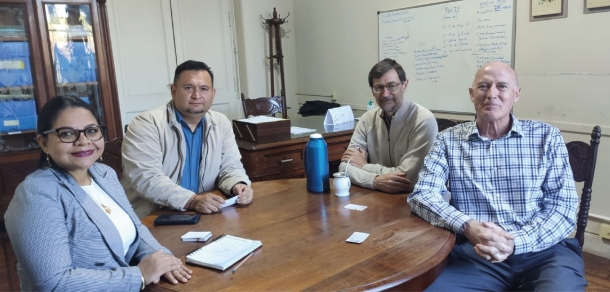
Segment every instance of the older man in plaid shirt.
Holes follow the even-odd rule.
[[[413,193],[407,199],[413,212],[434,225],[458,232],[458,240],[449,257],[448,266],[427,291],[454,291],[475,290],[498,291],[509,290],[584,291],[587,283],[584,277],[584,266],[579,245],[576,239],[566,237],[574,230],[578,199],[564,141],[558,129],[542,122],[516,119],[511,113],[512,106],[519,100],[520,90],[514,70],[504,63],[494,62],[482,66],[476,73],[470,93],[477,119],[473,122],[461,124],[438,134],[436,141],[426,159]],[[442,200],[447,189],[447,180],[451,190],[451,203]]]

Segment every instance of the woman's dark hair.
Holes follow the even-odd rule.
[[[49,100],[42,108],[39,113],[37,123],[37,129],[36,127],[37,134],[47,137],[48,134],[41,134],[47,131],[51,130],[59,115],[67,108],[83,108],[89,110],[95,118],[98,124],[101,125],[100,118],[92,106],[81,99],[73,96],[58,96]],[[38,168],[43,168],[48,165],[47,160],[47,156],[45,152],[41,150],[41,154],[38,163]],[[53,162],[51,166],[55,166]]]

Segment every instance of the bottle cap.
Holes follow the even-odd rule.
[[[318,133],[313,133],[315,134],[311,134],[310,137],[310,138],[314,139],[318,139],[322,138],[322,135]]]

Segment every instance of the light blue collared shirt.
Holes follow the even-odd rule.
[[[437,135],[436,141],[425,160],[424,165],[419,174],[419,180],[408,200],[411,210],[433,225],[459,232],[462,226],[470,219],[495,223],[507,232],[516,236],[514,250],[515,254],[544,250],[564,239],[575,229],[578,198],[565,144],[560,132],[557,128],[545,123],[527,120],[521,121],[512,116],[513,127],[507,134],[495,140],[491,140],[480,135],[475,122],[464,123],[446,130]],[[447,191],[446,184],[449,179],[451,193],[451,204],[444,201],[441,195]]]
[[[205,122],[204,118],[198,123],[194,131],[192,131],[177,109],[175,111],[177,121],[181,124],[183,133],[186,141],[186,149],[185,162],[180,183],[183,188],[190,190],[197,194],[199,185],[199,176],[202,148],[204,147],[203,142],[203,130]]]

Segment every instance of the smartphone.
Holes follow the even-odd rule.
[[[180,225],[197,224],[200,219],[201,214],[164,214],[158,216],[154,221],[154,225],[158,226],[159,225]]]

